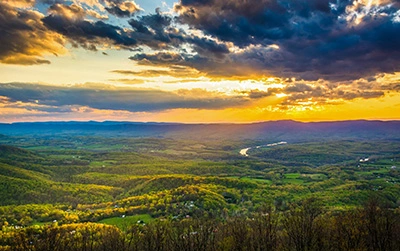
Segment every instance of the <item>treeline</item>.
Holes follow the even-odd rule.
[[[353,210],[338,212],[324,212],[323,208],[314,200],[308,200],[282,213],[277,213],[269,208],[247,217],[242,216],[214,219],[209,218],[193,219],[189,218],[181,221],[167,220],[159,220],[145,225],[140,223],[130,226],[126,231],[122,231],[116,227],[107,225],[92,223],[86,223],[30,227],[16,230],[11,228],[3,227],[0,238],[0,250],[57,250],[61,251],[88,250],[157,250],[161,251],[180,250],[202,250],[206,251],[233,250],[333,250],[400,250],[400,213],[398,209],[392,209],[381,205],[375,200],[370,200],[364,207]]]

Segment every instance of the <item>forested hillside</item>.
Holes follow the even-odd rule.
[[[4,134],[0,139],[0,223],[2,228],[0,246],[7,250],[50,250],[51,245],[58,245],[60,250],[275,250],[398,250],[399,244],[395,237],[400,233],[399,211],[400,199],[400,140],[387,138],[393,128],[370,139],[343,131],[337,134],[318,140],[292,140],[279,136],[286,142],[279,144],[267,140],[236,137],[218,139],[187,137],[138,137],[122,135],[94,135],[71,133]]]

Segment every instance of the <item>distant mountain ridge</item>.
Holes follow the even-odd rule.
[[[400,121],[370,121],[364,120],[346,121],[324,122],[300,122],[289,120],[282,120],[280,121],[274,121],[245,124],[194,124],[164,123],[148,122],[150,123],[109,121],[101,122],[92,121],[84,122],[23,122],[8,124],[0,123],[0,134],[9,135],[58,135],[62,134],[81,135],[116,136],[145,137],[184,138],[193,139],[236,139],[285,140],[300,141],[332,139],[400,139]]]

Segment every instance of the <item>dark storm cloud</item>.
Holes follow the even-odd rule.
[[[158,52],[160,53],[150,54],[141,53],[143,54],[137,54],[129,58],[133,60],[142,62],[142,64],[166,65],[173,65],[180,64],[184,62],[184,59],[180,54],[168,52]]]
[[[267,45],[276,40],[287,39],[295,35],[299,32],[297,26],[303,21],[312,18],[313,20],[307,24],[305,32],[313,29],[312,33],[319,29],[328,28],[333,24],[335,18],[343,12],[346,6],[351,1],[342,1],[316,0],[301,1],[295,0],[271,0],[249,1],[241,0],[221,1],[217,0],[203,1],[182,1],[173,8],[180,14],[179,19],[181,23],[188,24],[194,28],[201,30],[207,34],[217,37],[222,40],[232,42],[239,46],[246,46],[252,44],[260,44]],[[330,6],[331,2],[336,4],[336,10],[333,12]],[[318,25],[312,21],[320,21]]]
[[[31,64],[50,63],[42,57],[46,53],[58,54],[60,50],[56,45],[65,45],[63,39],[67,39],[74,46],[80,46],[89,50],[95,50],[100,46],[113,46],[134,52],[130,59],[140,63],[162,66],[181,66],[195,69],[210,77],[230,78],[234,77],[249,78],[262,75],[311,80],[321,79],[336,82],[367,78],[371,79],[379,73],[391,73],[400,71],[400,2],[392,0],[374,1],[367,7],[367,1],[333,0],[261,0],[257,1],[237,0],[182,0],[173,7],[178,16],[163,13],[157,9],[155,13],[139,16],[141,8],[132,1],[112,0],[97,1],[110,13],[116,17],[107,21],[100,21],[105,17],[84,4],[61,1],[46,1],[49,5],[47,16],[34,11],[13,7],[2,2],[0,12],[0,61],[8,63]],[[150,52],[136,51],[146,47],[150,48]],[[122,22],[118,22],[118,17],[131,18]]]
[[[130,19],[128,22],[131,27],[132,27],[133,31],[130,35],[139,41],[141,45],[145,45],[151,48],[156,49],[176,48],[183,44],[185,39],[185,32],[181,29],[177,29],[172,26],[172,18],[169,16],[161,14],[157,9],[156,13],[138,17],[135,19]]]
[[[187,44],[193,47],[193,50],[201,55],[213,58],[221,56],[230,52],[226,45],[210,39],[187,34],[182,28],[178,29],[172,17],[161,13],[157,8],[156,13],[132,18],[128,21],[129,27],[121,27],[116,25],[112,25],[103,21],[90,21],[83,18],[88,14],[81,6],[73,5],[55,4],[49,7],[50,15],[43,18],[43,22],[50,30],[55,31],[63,35],[71,41],[74,45],[78,45],[90,50],[96,50],[96,47],[104,44],[104,39],[106,39],[114,44],[126,49],[133,50],[141,46],[146,46],[156,50],[167,50],[172,49],[181,50],[182,45]],[[126,6],[128,2],[106,1],[112,6]],[[136,55],[131,58],[141,60],[140,55]],[[128,16],[128,13],[124,14],[120,12],[119,16]],[[131,11],[138,10],[137,7],[131,7]]]
[[[118,45],[127,46],[133,46],[137,44],[137,41],[126,33],[120,27],[108,24],[102,21],[91,22],[89,21],[78,19],[71,19],[64,16],[58,15],[50,15],[42,19],[44,24],[48,27],[53,30],[67,37],[80,45],[85,48],[95,50],[98,43],[100,43],[98,39],[107,39],[113,42]]]
[[[52,107],[51,108],[59,107],[64,110],[66,106],[85,106],[96,109],[117,110],[125,110],[133,112],[154,111],[181,108],[208,109],[219,109],[246,104],[249,100],[244,97],[230,97],[218,95],[206,91],[202,91],[203,96],[198,96],[199,90],[194,91],[190,90],[181,90],[178,92],[168,92],[159,90],[116,88],[102,85],[98,86],[94,85],[85,86],[60,87],[34,84],[12,83],[0,84],[0,95],[6,98],[8,102],[13,102],[34,103],[39,105]]]
[[[63,35],[71,41],[76,46],[80,45],[84,48],[91,50],[96,50],[96,46],[104,46],[104,39],[110,41],[115,45],[119,46],[125,49],[133,50],[141,46],[147,46],[156,50],[161,49],[165,49],[176,48],[185,42],[185,34],[183,30],[176,29],[171,27],[171,17],[162,15],[158,12],[154,14],[147,15],[128,20],[129,27],[121,27],[116,25],[112,25],[103,21],[91,21],[84,19],[86,13],[81,7],[75,6],[71,11],[71,6],[56,4],[48,8],[51,14],[43,18],[43,22],[50,30],[55,31]]]
[[[161,33],[164,28],[169,26],[170,24],[171,26],[172,19],[170,16],[164,15],[158,10],[160,9],[156,9],[156,13],[143,16],[140,19],[141,22],[151,28],[155,30],[159,33]]]
[[[399,12],[399,1],[385,1],[380,5],[365,6],[352,1],[314,0],[305,1],[289,0],[268,0],[252,1],[238,0],[224,1],[210,0],[206,1],[194,0],[182,0],[174,6],[179,15],[179,21],[223,41],[230,42],[241,48],[252,45],[261,45],[260,49],[251,49],[235,55],[231,55],[223,64],[230,64],[230,67],[240,66],[245,62],[249,64],[260,73],[265,72],[283,77],[295,77],[308,80],[325,79],[336,81],[340,80],[357,79],[361,77],[370,76],[383,72],[400,71],[400,23],[393,20]],[[267,45],[278,45],[280,49],[266,54],[264,50]],[[196,58],[208,65],[214,65],[206,58]],[[358,12],[358,19],[351,8]],[[226,72],[225,66],[221,72]]]
[[[116,6],[112,6],[114,7],[107,7],[105,8],[109,13],[119,17],[130,17],[132,13],[127,10],[123,10]]]
[[[195,28],[203,31],[210,35],[217,37],[225,41],[229,41],[241,46],[252,44],[255,42],[254,37],[261,40],[271,38],[275,39],[289,36],[288,27],[288,18],[284,8],[274,1],[264,0],[259,1],[182,1],[174,7],[180,13],[179,20],[183,23],[188,24]]]
[[[187,38],[185,41],[193,46],[194,51],[195,51],[200,55],[210,57],[210,56],[214,56],[218,58],[224,57],[225,55],[229,53],[229,49],[226,45],[226,44],[221,43],[217,43],[214,41],[208,38],[201,38],[193,36],[194,37]]]
[[[225,53],[229,53],[228,47],[224,44],[215,42],[215,41],[208,38],[190,35],[181,28],[178,29],[175,24],[173,18],[167,15],[163,14],[157,9],[156,13],[138,17],[135,19],[130,19],[128,22],[134,31],[130,35],[138,40],[142,45],[146,45],[152,48],[158,48],[162,49],[169,48],[180,48],[181,45],[186,44],[193,46],[194,51],[203,55],[214,56],[220,56]]]

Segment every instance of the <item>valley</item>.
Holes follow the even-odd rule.
[[[75,224],[105,224],[125,233],[134,226],[159,224],[163,221],[173,222],[202,221],[213,219],[217,222],[229,222],[234,219],[247,219],[267,210],[280,218],[298,208],[306,201],[317,200],[324,217],[360,210],[371,198],[375,198],[383,205],[396,210],[400,204],[400,138],[376,137],[367,139],[349,134],[344,137],[325,137],[321,140],[303,140],[304,134],[297,141],[291,133],[287,144],[282,133],[282,141],[267,141],[263,139],[223,138],[198,139],[195,132],[174,138],[169,136],[157,137],[98,134],[94,135],[71,133],[7,134],[3,132],[0,141],[0,223],[2,227],[3,245],[8,246],[7,236],[28,229],[58,228]],[[252,145],[256,147],[243,148]]]

